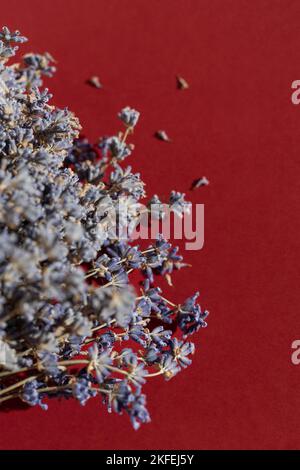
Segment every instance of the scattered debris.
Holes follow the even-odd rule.
[[[102,85],[100,81],[98,76],[93,76],[87,80],[87,83],[94,87],[99,89],[102,88]]]
[[[166,132],[163,130],[158,130],[157,132],[156,130],[155,137],[163,141],[167,142],[171,142],[171,140],[168,136]]]
[[[177,81],[177,85],[178,89],[185,90],[183,89],[188,89],[189,87],[189,85],[187,81],[182,77],[177,75],[176,77]]]
[[[191,188],[191,189],[195,189],[201,187],[201,186],[205,186],[209,185],[209,180],[204,176],[202,177],[197,179],[193,181]]]

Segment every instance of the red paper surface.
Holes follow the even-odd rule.
[[[101,135],[115,133],[119,125],[115,114],[127,104],[141,111],[142,117],[133,138],[136,148],[131,160],[134,169],[142,172],[149,194],[167,195],[171,189],[184,190],[191,201],[205,204],[205,244],[202,251],[186,253],[185,259],[194,266],[174,275],[175,288],[169,293],[178,303],[200,288],[202,304],[211,311],[208,328],[195,337],[197,352],[192,366],[167,384],[158,377],[145,387],[153,422],[135,433],[126,416],[109,415],[97,400],[91,400],[84,408],[74,401],[51,401],[48,413],[38,408],[0,412],[0,449],[292,449],[300,446],[300,368],[291,364],[291,342],[300,337],[299,286],[299,211],[300,107],[293,105],[290,98],[292,81],[300,78],[300,3],[296,0],[192,0],[50,0],[10,0],[1,4],[1,23],[19,30],[30,39],[22,51],[50,52],[57,60],[58,72],[48,85],[54,94],[54,103],[74,110],[80,119],[86,135],[94,139]],[[212,184],[191,193],[189,189],[192,179],[206,175]],[[181,74],[190,84],[190,89],[183,91],[176,90],[175,74]],[[156,140],[152,133],[163,128],[174,141],[169,144]],[[98,75],[104,87],[100,91],[84,83],[92,75]]]

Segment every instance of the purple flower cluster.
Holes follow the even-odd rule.
[[[135,223],[141,199],[145,197],[144,184],[139,174],[132,173],[131,167],[119,165],[132,153],[133,147],[127,140],[139,118],[139,112],[127,107],[118,114],[125,129],[117,135],[100,139],[97,145],[91,145],[88,140],[79,138],[80,123],[71,112],[48,104],[51,97],[47,89],[41,89],[43,75],[51,76],[55,70],[51,55],[27,54],[20,64],[7,65],[7,60],[15,54],[16,44],[27,40],[17,32],[10,32],[5,26],[0,34],[0,279],[0,403],[13,398],[19,398],[30,405],[48,406],[41,400],[53,397],[75,398],[83,406],[91,398],[100,395],[108,410],[127,413],[135,429],[150,420],[142,387],[149,378],[161,375],[168,380],[190,364],[195,345],[186,339],[206,324],[207,311],[202,311],[197,301],[197,294],[180,304],[175,304],[163,297],[161,289],[155,285],[155,275],[165,276],[169,280],[174,269],[180,269],[184,264],[177,248],[160,237],[143,251],[129,236],[124,237],[122,226]],[[190,210],[190,203],[185,201],[184,194],[172,191],[168,207],[179,216]],[[129,280],[133,271],[140,274],[143,280],[140,296]],[[117,235],[111,228],[115,213],[121,227]],[[169,328],[170,323],[178,327],[175,335]],[[161,203],[157,195],[150,202]]]

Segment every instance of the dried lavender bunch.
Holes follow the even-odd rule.
[[[83,406],[91,397],[100,396],[108,409],[127,413],[135,429],[150,419],[142,386],[148,378],[162,375],[168,380],[190,364],[195,345],[186,338],[206,325],[205,319],[208,313],[200,308],[196,294],[179,305],[164,298],[160,288],[154,284],[154,273],[170,278],[172,271],[184,265],[176,249],[161,236],[144,251],[130,238],[131,231],[124,237],[123,226],[135,226],[141,209],[140,200],[145,197],[144,185],[139,174],[133,174],[130,168],[119,164],[131,154],[133,147],[127,141],[139,119],[139,112],[126,107],[118,115],[125,128],[118,135],[101,139],[97,145],[92,145],[85,139],[78,139],[80,124],[68,109],[61,110],[48,103],[51,97],[47,89],[41,89],[43,76],[52,76],[55,69],[51,55],[26,54],[21,63],[7,65],[8,58],[14,56],[17,48],[14,44],[26,41],[18,32],[10,32],[5,26],[0,34],[0,353],[0,403],[18,398],[32,406],[39,405],[46,410],[45,398],[55,397],[76,398]],[[180,215],[191,208],[181,193],[172,191],[169,202],[170,209]],[[128,278],[133,270],[144,275],[143,288],[139,296]],[[111,222],[117,214],[119,232],[115,233]],[[178,326],[176,335],[165,326],[173,323]],[[155,195],[147,206],[150,210],[151,202],[161,202]]]

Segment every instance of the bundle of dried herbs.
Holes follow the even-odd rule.
[[[161,289],[155,285],[154,273],[166,276],[183,266],[182,258],[171,244],[160,237],[144,251],[132,240],[128,226],[134,225],[140,211],[140,200],[145,197],[144,185],[139,174],[132,173],[131,168],[121,163],[133,152],[128,140],[139,119],[139,112],[126,107],[118,114],[124,129],[117,135],[101,139],[97,145],[92,145],[85,139],[78,138],[80,126],[76,117],[66,109],[59,109],[49,103],[51,96],[47,89],[42,88],[42,76],[51,76],[55,70],[51,55],[26,54],[20,63],[7,64],[17,48],[14,44],[23,42],[27,39],[5,27],[0,34],[0,295],[0,404],[15,398],[46,409],[48,398],[55,397],[75,398],[83,405],[92,397],[100,396],[108,409],[118,413],[127,412],[135,429],[150,420],[142,387],[147,379],[161,375],[168,380],[190,364],[194,346],[187,338],[206,324],[205,319],[208,313],[200,308],[196,294],[178,305],[163,297]],[[167,205],[177,213],[189,211],[190,207],[183,194],[173,191]],[[144,276],[143,289],[139,293],[130,282],[130,275],[134,270]],[[175,322],[178,327],[175,334],[167,326]],[[116,218],[119,230],[114,230]]]

